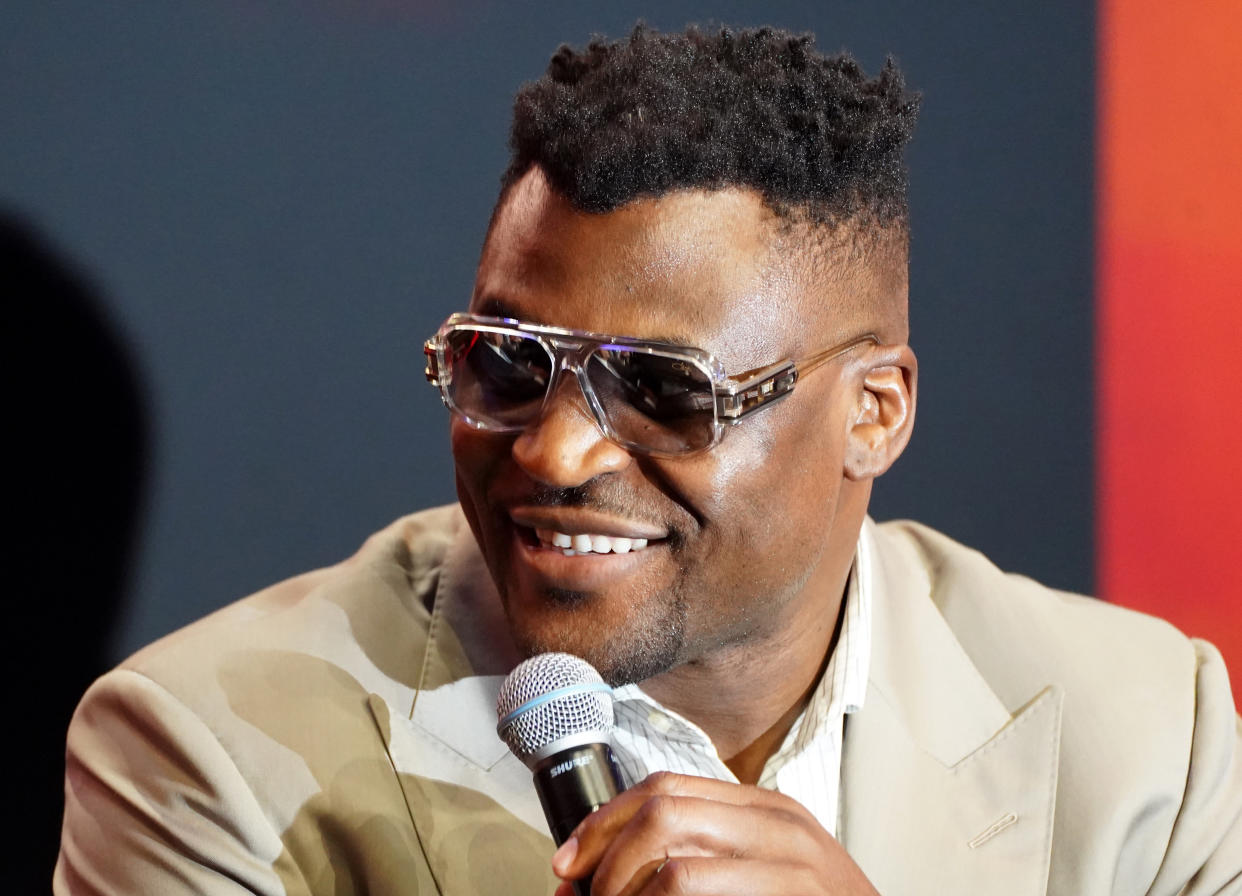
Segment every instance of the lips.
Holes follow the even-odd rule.
[[[505,510],[514,549],[509,553],[508,586],[512,613],[519,606],[527,606],[526,612],[538,613],[546,609],[545,597],[549,592],[591,594],[596,601],[618,601],[618,607],[630,605],[638,593],[658,587],[672,572],[667,546],[669,529],[631,514],[610,512],[598,507],[533,504],[512,504]]]
[[[634,554],[647,550],[667,537],[667,530],[653,524],[600,512],[593,509],[539,506],[511,508],[509,514],[511,521],[529,546],[564,556]]]

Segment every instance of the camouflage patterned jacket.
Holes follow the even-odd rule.
[[[150,646],[98,681],[82,700],[69,733],[64,834],[53,889],[67,894],[549,894],[556,885],[548,864],[553,849],[528,774],[494,735],[494,695],[515,660],[494,590],[459,509],[450,506],[412,515],[374,536],[346,562],[290,580],[238,602]],[[840,839],[885,896],[920,893],[1238,893],[1242,883],[1242,748],[1225,672],[1216,652],[1157,621],[1002,574],[979,555],[917,524],[867,524],[863,535],[874,540],[874,650],[865,707],[846,722]]]

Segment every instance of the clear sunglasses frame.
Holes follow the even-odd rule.
[[[604,334],[460,312],[450,316],[424,345],[427,381],[437,387],[447,408],[475,429],[497,432],[521,432],[540,419],[558,387],[562,372],[572,371],[600,429],[610,441],[644,454],[660,457],[682,457],[709,450],[720,443],[726,430],[757,411],[791,394],[798,379],[837,357],[863,344],[879,344],[878,338],[871,332],[799,359],[787,359],[734,376],[727,374],[719,360],[707,351],[693,347],[638,338]],[[706,443],[677,451],[662,451],[626,438],[615,430],[607,411],[591,383],[585,364],[596,350],[611,347],[688,362],[704,374],[712,389],[710,437]],[[524,423],[506,424],[480,419],[457,405],[452,398],[450,365],[445,353],[448,335],[459,330],[529,337],[541,344],[551,360],[549,379],[540,409]]]

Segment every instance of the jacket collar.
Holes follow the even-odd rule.
[[[974,666],[932,601],[932,583],[927,569],[904,543],[883,535],[868,517],[860,537],[872,544],[863,554],[871,559],[873,606],[873,634],[870,685],[901,720],[913,740],[945,766],[954,766],[991,738],[1012,719],[1008,711]]]
[[[495,732],[495,701],[503,679],[521,659],[508,631],[500,598],[472,534],[460,513],[458,531],[447,551],[435,593],[424,661],[409,719],[437,737],[466,759],[487,770],[511,755]]]
[[[1044,688],[1011,713],[978,671],[933,601],[935,566],[910,540],[881,530],[868,519],[861,537],[873,540],[873,646],[868,693],[863,709],[847,718],[843,753],[841,841],[882,893],[976,891],[1034,894],[1046,891],[1059,749],[1061,693],[1053,687]]]

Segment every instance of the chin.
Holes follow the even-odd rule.
[[[679,601],[667,607],[649,607],[619,626],[602,625],[584,613],[573,613],[587,602],[586,596],[571,592],[551,596],[558,607],[571,611],[558,620],[543,620],[534,627],[509,622],[515,641],[524,657],[549,652],[562,652],[578,656],[592,665],[606,682],[613,687],[640,682],[668,671],[681,662],[685,640],[685,622],[683,609]]]

